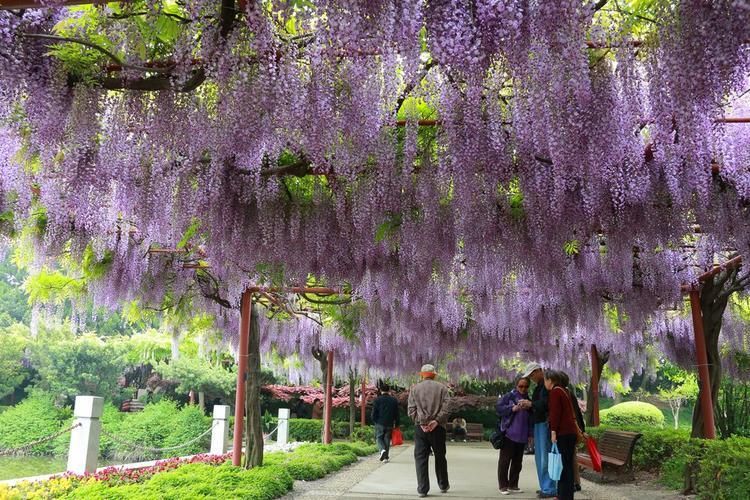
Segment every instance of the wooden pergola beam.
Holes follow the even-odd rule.
[[[50,7],[49,5],[43,5],[41,1],[27,0],[0,0],[0,10],[15,9],[43,8]],[[107,3],[106,1],[80,0],[67,0],[58,2],[55,7],[64,6],[70,6],[94,4],[97,5],[103,5]],[[129,3],[130,0],[118,0],[122,3]]]
[[[702,284],[711,279],[724,270],[734,268],[740,266],[742,263],[742,256],[739,255],[731,259],[720,265],[716,265],[710,270],[704,273],[697,278],[696,281],[690,284],[683,284],[681,287],[681,291],[686,293],[699,290]]]

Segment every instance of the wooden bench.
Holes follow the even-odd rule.
[[[142,401],[136,399],[126,400],[121,403],[120,411],[125,412],[133,412],[142,411],[144,408],[144,404]]]
[[[466,427],[467,433],[467,440],[475,439],[479,441],[484,441],[484,426],[480,423],[467,423]]]
[[[484,428],[482,424],[478,423],[466,423],[466,430],[467,432],[466,439],[469,440],[475,439],[473,440],[483,441],[484,437]],[[451,421],[446,424],[446,430],[449,437],[453,437],[453,426]]]
[[[642,434],[633,432],[606,430],[600,439],[597,444],[602,460],[602,476],[607,479],[633,478],[632,460],[635,444]],[[587,468],[593,469],[593,464],[589,455],[579,451],[577,455],[578,463]]]

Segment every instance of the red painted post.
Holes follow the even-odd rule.
[[[600,371],[599,362],[599,358],[598,351],[595,344],[591,344],[591,368],[592,372],[591,377],[591,384],[592,388],[591,395],[591,401],[586,403],[592,405],[592,420],[593,426],[600,426],[599,399],[599,369]]]
[[[252,300],[250,291],[245,291],[242,296],[240,312],[241,316],[239,336],[238,359],[238,371],[236,387],[235,416],[233,440],[232,461],[234,466],[240,466],[242,453],[243,422],[245,407],[245,389],[247,373],[248,349],[250,323],[252,311]]]
[[[366,378],[364,374],[362,378],[361,391],[360,417],[361,428],[366,425],[366,404],[367,406],[366,397]]]
[[[702,313],[700,303],[700,295],[698,290],[694,289],[689,292],[695,339],[696,354],[698,365],[698,369],[701,392],[700,402],[704,428],[703,437],[707,439],[715,439],[715,428],[711,387],[708,366],[707,352],[702,320]]]
[[[332,390],[333,368],[333,364],[334,360],[333,351],[329,351],[328,354],[327,364],[326,383],[325,417],[324,426],[324,434],[323,438],[324,444],[330,444],[332,441],[331,427],[332,401]]]

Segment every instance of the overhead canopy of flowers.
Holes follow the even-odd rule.
[[[349,358],[388,370],[415,372],[420,363],[441,359],[451,370],[483,375],[499,372],[498,357],[534,358],[579,372],[590,342],[614,351],[610,364],[624,373],[643,366],[648,345],[668,338],[664,330],[646,333],[656,311],[682,303],[680,288],[729,251],[748,255],[750,125],[728,122],[750,114],[747,104],[750,10],[744,1],[644,1],[440,0],[191,1],[183,3],[151,0],[99,6],[0,11],[0,163],[4,229],[31,232],[44,256],[92,251],[102,268],[89,287],[98,302],[112,304],[137,297],[149,304],[195,290],[209,305],[235,306],[248,284],[304,284],[311,278],[346,291],[367,305],[356,326],[357,341],[336,346]],[[153,248],[174,249],[172,253],[148,253]]]

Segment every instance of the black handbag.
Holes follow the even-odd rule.
[[[512,412],[511,416],[508,422],[508,426],[503,431],[502,426],[502,419],[499,428],[492,433],[490,437],[490,442],[494,449],[498,450],[503,448],[505,441],[507,429],[512,425],[512,422],[517,412]],[[515,404],[518,404],[518,401],[515,401]]]
[[[493,448],[497,450],[502,449],[504,445],[506,431],[496,430],[490,435],[490,442]]]

